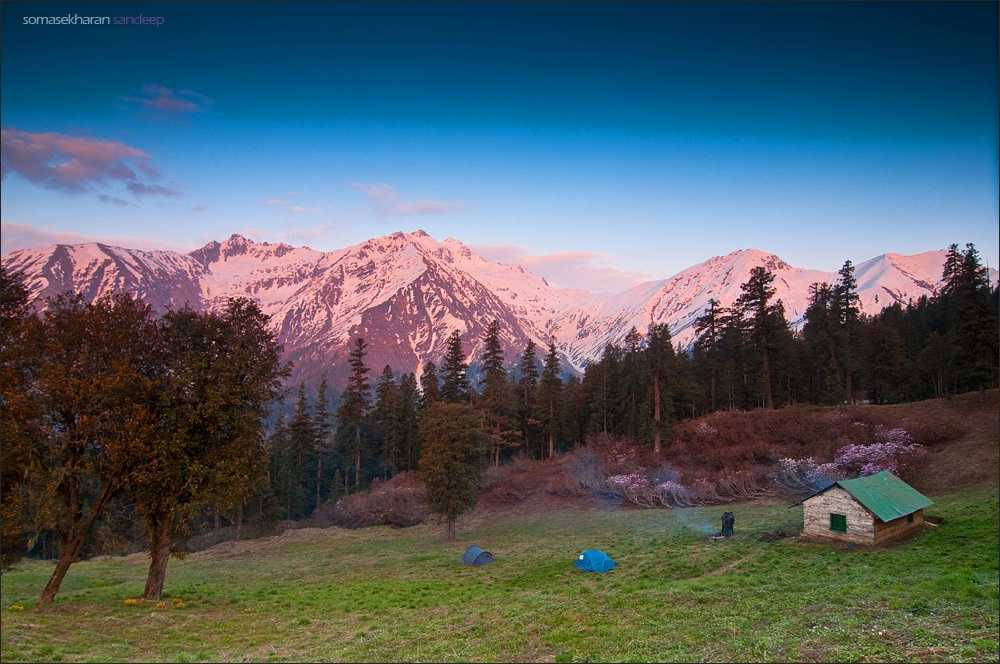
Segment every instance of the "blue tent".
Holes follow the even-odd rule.
[[[576,568],[586,572],[606,573],[614,569],[616,565],[615,561],[602,551],[595,549],[589,549],[584,551],[580,554],[575,562]]]
[[[490,552],[486,551],[475,545],[470,545],[463,554],[463,563],[467,565],[478,566],[484,565],[495,561],[494,557]]]

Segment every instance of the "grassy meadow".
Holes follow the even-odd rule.
[[[454,546],[443,543],[437,527],[299,530],[274,539],[225,544],[171,563],[164,603],[136,602],[146,573],[144,555],[87,561],[73,566],[53,609],[37,612],[33,603],[52,565],[27,561],[2,577],[2,660],[68,661],[499,660],[503,661],[670,660],[995,660],[998,644],[998,497],[995,489],[973,489],[936,497],[928,515],[944,520],[902,544],[880,550],[851,549],[786,539],[762,542],[758,535],[780,529],[797,533],[802,512],[777,503],[677,510],[563,511],[471,519]],[[580,573],[571,566],[578,551],[591,546],[607,550],[620,566],[605,576]],[[460,552],[472,541],[496,553],[498,561],[481,569],[459,565]],[[737,536],[726,542],[709,542],[702,532],[718,523],[724,509],[735,511]]]

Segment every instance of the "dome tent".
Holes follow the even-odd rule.
[[[494,557],[490,552],[486,551],[475,545],[470,545],[463,554],[462,562],[467,565],[478,566],[487,564],[495,561]]]
[[[586,572],[605,573],[613,570],[616,566],[616,562],[604,552],[597,549],[588,549],[579,554],[575,563],[576,568]]]

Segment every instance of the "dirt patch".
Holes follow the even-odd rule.
[[[716,569],[708,572],[696,578],[701,578],[719,576],[727,573],[733,570],[747,562],[755,558],[757,554],[752,554],[727,563]]]
[[[765,542],[771,542],[790,537],[792,533],[789,533],[783,529],[779,529],[772,531],[767,531],[758,535],[758,540]]]

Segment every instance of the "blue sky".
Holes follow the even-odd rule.
[[[888,251],[911,253],[973,240],[993,266],[998,264],[996,3],[774,4],[420,3],[75,4],[6,2],[3,15],[2,112],[4,135],[3,219],[8,243],[22,237],[98,237],[140,245],[191,248],[237,231],[259,239],[331,249],[387,232],[422,228],[438,238],[454,236],[494,257],[523,260],[539,272],[559,275],[563,286],[619,287],[644,277],[664,277],[710,256],[749,246],[770,250],[796,265],[829,269]],[[164,17],[164,25],[25,25],[22,17],[71,15]]]

